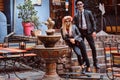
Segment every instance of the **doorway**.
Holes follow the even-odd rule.
[[[74,0],[50,0],[50,16],[55,22],[55,23],[54,29],[60,29],[62,25],[62,18],[67,15],[73,16],[74,14]]]

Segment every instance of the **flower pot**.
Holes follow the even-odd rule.
[[[31,32],[34,28],[34,27],[33,23],[29,22],[22,22],[23,27],[24,31],[24,35],[27,36],[31,36]]]
[[[39,29],[35,29],[31,31],[31,35],[35,37],[38,37],[36,36],[41,35],[41,30]]]
[[[31,31],[31,34],[32,36],[37,38],[37,36],[41,35],[41,30],[39,29],[35,29]],[[37,40],[37,45],[41,45],[42,44],[40,40],[38,38]]]

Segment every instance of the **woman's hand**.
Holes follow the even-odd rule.
[[[92,34],[93,38],[96,38],[96,32],[93,32]]]
[[[75,44],[75,39],[71,38],[70,41],[72,44]]]

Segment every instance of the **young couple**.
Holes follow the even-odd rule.
[[[85,73],[85,71],[87,72],[91,72],[90,65],[86,50],[86,47],[84,43],[84,39],[85,37],[88,42],[92,50],[93,64],[96,69],[99,69],[99,67],[97,63],[97,58],[95,45],[93,36],[94,38],[96,35],[96,26],[93,15],[92,15],[91,11],[87,10],[85,10],[83,6],[84,6],[83,2],[80,0],[76,0],[75,4],[78,10],[78,11],[77,15],[74,16],[74,20],[71,16],[65,16],[62,20],[62,25],[61,32],[63,40],[65,40],[66,44],[70,47],[73,48],[73,49],[77,56],[79,64],[82,70],[82,73]],[[85,62],[86,68],[84,65]]]

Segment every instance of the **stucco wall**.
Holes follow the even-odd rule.
[[[42,0],[42,5],[40,6],[35,6],[35,8],[38,12],[37,16],[38,15],[40,19],[40,21],[44,22],[42,21],[46,21],[50,14],[48,13],[50,12],[49,9],[49,0]],[[22,22],[21,19],[18,18],[18,10],[15,6],[15,16],[14,14],[15,18],[15,29],[16,35],[22,35],[23,33],[23,28],[21,22]],[[45,34],[45,30],[48,28],[44,25],[43,25],[41,26],[40,27],[41,31],[42,29],[42,34]],[[24,0],[16,0],[15,4],[16,2],[16,7],[18,4],[22,4]]]

